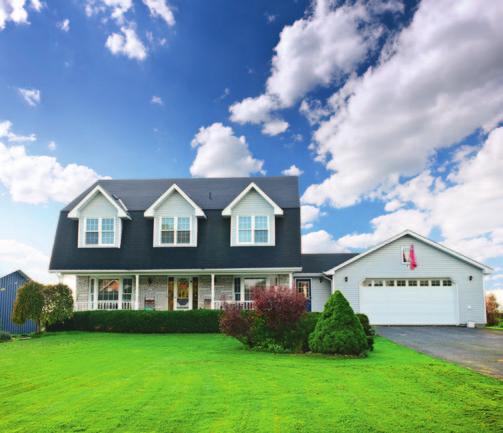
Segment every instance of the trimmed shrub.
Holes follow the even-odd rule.
[[[12,340],[12,337],[10,333],[6,331],[1,331],[0,329],[0,343],[7,342]]]
[[[365,355],[368,349],[367,339],[362,326],[348,302],[340,291],[336,291],[329,299],[325,306],[324,310],[316,325],[315,329],[309,337],[309,346],[312,351],[321,353],[330,354],[353,355],[358,356]]]
[[[499,305],[494,294],[488,294],[485,299],[486,305],[486,318],[488,326],[493,326],[498,325],[499,321]]]
[[[187,311],[138,311],[124,310],[106,311],[100,310],[94,311],[76,312],[71,319],[51,325],[47,328],[52,331],[71,331],[75,330],[82,331],[116,332],[123,333],[219,333],[219,317],[222,312],[215,310],[206,310],[202,309]]]
[[[356,315],[360,322],[364,330],[366,337],[367,337],[368,349],[372,351],[374,347],[374,338],[375,332],[373,328],[371,326],[367,315],[361,313],[357,313]]]

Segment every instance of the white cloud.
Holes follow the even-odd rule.
[[[30,0],[30,4],[31,8],[37,11],[38,12],[40,12],[44,5],[41,1],[42,0]]]
[[[207,127],[201,127],[192,141],[192,147],[197,149],[197,154],[191,166],[190,171],[193,176],[200,177],[232,177],[247,176],[262,171],[263,161],[254,158],[249,149],[248,145],[244,136],[239,137],[235,136],[232,128],[227,127],[220,123],[214,123]]]
[[[57,27],[64,32],[68,32],[70,29],[70,21],[69,19],[65,19],[62,21],[57,23]]]
[[[71,200],[100,177],[96,172],[88,167],[75,164],[62,165],[52,156],[34,156],[28,155],[24,146],[6,146],[0,142],[0,182],[9,192],[13,201],[35,204],[53,201],[65,203]]]
[[[383,12],[358,1],[351,5],[334,6],[335,2],[327,0],[313,1],[313,9],[306,16],[283,28],[280,34],[280,39],[274,50],[271,73],[266,83],[266,92],[255,98],[247,98],[230,106],[231,120],[241,123],[261,123],[270,121],[274,117],[271,113],[276,110],[293,106],[299,99],[317,86],[325,86],[346,76],[360,63],[374,46],[382,32],[382,28],[373,22],[375,14]],[[263,132],[268,132],[265,127]]]
[[[52,151],[55,151],[57,147],[57,145],[55,141],[50,141],[48,144],[48,149]]]
[[[18,88],[18,91],[28,105],[33,106],[35,106],[39,104],[41,99],[41,94],[40,90],[36,89]]]
[[[0,31],[4,29],[8,20],[16,24],[30,24],[28,18],[28,12],[26,8],[26,0],[0,0]],[[30,4],[31,8],[38,12],[42,9],[42,3],[38,0],[31,0]]]
[[[302,228],[307,229],[312,228],[315,221],[317,221],[322,214],[319,208],[309,205],[301,205],[301,220]]]
[[[166,2],[166,0],[143,0],[143,3],[149,8],[150,14],[154,17],[161,17],[170,27],[175,25],[175,20],[174,15],[171,9]]]
[[[312,232],[302,235],[302,253],[326,253],[347,252],[336,240],[335,241],[329,233],[324,230],[318,230],[320,231]]]
[[[10,239],[0,239],[0,276],[19,269],[23,270],[30,278],[43,283],[55,283],[57,280],[55,276],[48,273],[49,261],[49,256],[33,247],[18,241]]]
[[[115,20],[118,24],[123,25],[125,22],[125,14],[131,10],[133,6],[132,0],[87,0],[85,4],[85,11],[87,16],[91,16],[107,12],[110,12],[110,17]]]
[[[447,178],[448,183],[426,171],[395,188],[385,195],[386,209],[391,212],[379,216],[371,220],[372,232],[350,234],[333,241],[339,246],[348,249],[364,249],[377,244],[406,229],[411,229],[427,237],[434,228],[439,230],[442,243],[451,248],[477,260],[482,261],[503,256],[503,193],[501,189],[503,182],[503,127],[493,130],[477,153],[468,152],[458,163],[457,167]],[[452,160],[459,158],[457,151]]]
[[[281,172],[283,175],[294,176],[299,176],[303,174],[303,171],[295,165],[294,164],[289,167],[289,168],[284,170]]]
[[[384,51],[378,64],[360,77],[353,77],[329,100],[333,113],[330,119],[323,121],[314,135],[320,160],[327,160],[327,168],[334,173],[322,183],[308,188],[303,197],[304,202],[320,205],[326,202],[338,207],[353,205],[377,187],[388,188],[398,182],[400,176],[412,176],[424,169],[433,151],[456,143],[480,127],[490,130],[503,116],[503,25],[503,3],[490,1],[481,8],[477,2],[453,0],[424,0],[420,5],[410,25]]]
[[[27,135],[17,135],[11,131],[12,125],[11,121],[2,121],[0,124],[0,138],[6,138],[9,142],[13,143],[28,142],[32,142],[36,141],[36,135],[32,133],[33,134]]]
[[[287,130],[289,126],[288,122],[285,121],[280,119],[273,119],[263,124],[262,133],[267,134],[265,135],[275,136],[282,133]]]
[[[152,104],[161,105],[161,106],[165,104],[160,96],[153,95],[155,96],[152,96],[151,101]]]
[[[276,21],[277,17],[277,15],[273,14],[266,13],[265,16],[268,23],[270,24]]]
[[[147,57],[147,49],[139,38],[133,27],[123,27],[121,29],[121,34],[117,33],[113,33],[108,37],[105,46],[115,55],[124,55],[131,59],[142,61]]]

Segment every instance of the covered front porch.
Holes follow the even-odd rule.
[[[161,274],[133,273],[76,275],[75,311],[102,310],[146,310],[169,311],[184,311],[196,309],[222,309],[225,304],[237,304],[243,309],[253,309],[252,289],[256,287],[284,286],[293,287],[293,272],[263,273],[250,272],[206,273],[172,273]]]

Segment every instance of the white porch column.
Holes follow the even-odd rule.
[[[98,309],[98,303],[99,285],[99,281],[97,278],[93,278],[94,296],[94,304],[93,309],[96,310]]]
[[[211,274],[211,309],[214,309],[215,307],[215,274]]]
[[[139,274],[136,274],[135,277],[135,303],[134,308],[135,310],[139,310],[139,297],[140,287],[139,283],[140,281]]]
[[[289,288],[293,288],[293,273],[289,273]]]

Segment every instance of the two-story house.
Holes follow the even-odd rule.
[[[132,180],[100,180],[61,210],[49,270],[62,276],[75,275],[75,305],[78,310],[103,309],[132,309],[187,310],[199,308],[219,309],[226,303],[239,303],[244,309],[252,308],[252,288],[275,285],[294,287],[304,292],[313,311],[321,311],[331,292],[341,289],[356,310],[367,313],[374,323],[451,324],[485,321],[482,275],[490,271],[486,266],[409,231],[405,232],[362,254],[302,254],[298,177],[278,177]],[[416,264],[410,266],[411,255]]]

